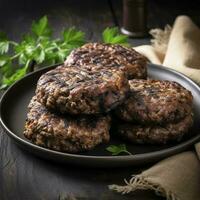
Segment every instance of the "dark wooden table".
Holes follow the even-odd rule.
[[[123,185],[123,178],[129,178],[133,174],[138,173],[149,166],[113,169],[105,169],[83,168],[75,166],[62,165],[37,158],[19,148],[15,145],[0,127],[0,200],[56,200],[63,199],[70,200],[81,199],[114,200],[121,199],[150,200],[158,200],[163,198],[157,197],[151,191],[137,192],[133,194],[121,196],[121,195],[108,190],[107,184],[118,183]],[[18,40],[21,34],[28,31],[32,20],[36,19],[47,14],[51,24],[54,28],[55,32],[55,36],[58,36],[60,31],[65,27],[75,26],[80,29],[86,32],[88,40],[97,41],[101,38],[101,31],[108,26],[113,26],[113,19],[106,0],[64,0],[66,1],[59,0],[55,1],[45,0],[17,0],[13,1],[9,0],[0,1],[0,29],[7,32],[11,39]],[[148,24],[150,28],[159,26],[162,27],[167,23],[172,23],[175,16],[183,13],[191,15],[196,22],[199,23],[199,6],[198,1],[190,1],[190,9],[188,9],[187,2],[182,1],[178,9],[174,8],[174,4],[167,1],[161,1],[151,0],[149,4],[149,9]],[[114,7],[120,23],[121,19],[121,0],[114,0]],[[149,43],[149,38],[137,39],[130,40],[130,43],[134,45]]]

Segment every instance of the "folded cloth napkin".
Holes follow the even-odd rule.
[[[124,180],[126,185],[122,186],[116,185],[110,185],[109,188],[123,194],[129,193],[139,189],[140,190],[154,190],[156,194],[166,197],[167,200],[200,200],[200,143],[195,144],[195,152],[189,151],[175,155],[157,163],[149,169],[138,175],[134,175],[129,181]],[[148,58],[150,62],[163,65],[181,72],[189,77],[197,83],[200,84],[200,29],[193,23],[189,17],[185,16],[178,16],[172,28],[166,25],[165,30],[155,29],[150,32],[153,36],[152,45],[145,45],[134,48]]]
[[[157,64],[162,64],[162,65],[176,70],[184,74],[189,77],[198,84],[200,84],[200,58],[199,54],[200,50],[200,29],[193,23],[189,17],[185,16],[179,16],[175,21],[173,28],[168,25],[166,26],[164,31],[160,29],[154,29],[150,31],[154,38],[152,41],[152,45],[143,45],[135,48],[135,50],[139,52],[148,58],[150,62]]]

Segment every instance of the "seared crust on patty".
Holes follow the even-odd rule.
[[[121,46],[121,45],[104,44],[98,43],[88,43],[79,48],[78,48],[71,52],[71,53],[68,57],[65,62],[65,65],[77,65],[83,67],[87,67],[91,64],[97,68],[98,67],[115,68],[123,70],[127,75],[129,80],[130,79],[136,78],[141,79],[146,79],[147,75],[147,68],[146,66],[147,62],[146,58],[131,48]]]
[[[117,129],[119,134],[125,139],[133,143],[144,144],[165,144],[171,141],[180,141],[183,137],[185,134],[189,134],[188,130],[190,129],[193,123],[193,118],[191,113],[179,122],[175,123],[169,123],[162,126],[157,125],[153,126],[148,126],[136,125],[128,123],[122,124],[123,125],[118,125]]]
[[[183,86],[175,82],[155,80],[130,80],[129,82],[131,91],[130,96],[122,105],[117,108],[115,112],[120,119],[130,122],[136,121],[143,124],[162,124],[162,123],[178,121],[188,115],[192,112],[192,103],[193,97],[190,91],[186,90]]]
[[[41,104],[37,100],[34,96],[29,105],[29,110],[25,126],[24,135],[27,138],[37,145],[59,151],[68,152],[74,153],[92,149],[97,145],[104,142],[108,142],[110,137],[109,135],[110,123],[110,116],[101,116],[97,117],[93,116],[81,116],[77,117],[65,116],[56,115],[48,110]]]
[[[37,99],[45,106],[50,109],[58,111],[62,113],[79,114],[92,114],[105,113],[116,107],[118,105],[122,103],[126,96],[129,90],[129,86],[128,81],[125,75],[121,70],[113,69],[106,69],[96,70],[90,69],[92,70],[77,67],[65,66],[66,67],[61,66],[46,73],[41,76],[38,82],[36,91]]]

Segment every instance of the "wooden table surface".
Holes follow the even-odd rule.
[[[83,200],[89,199],[109,200],[125,199],[144,200],[158,200],[164,199],[155,196],[153,192],[148,191],[142,192],[137,192],[133,194],[121,196],[121,195],[108,190],[107,184],[118,183],[123,185],[123,178],[130,178],[131,174],[135,174],[150,166],[126,168],[108,169],[83,168],[76,166],[62,165],[38,158],[22,150],[16,145],[11,140],[0,126],[0,200],[57,200],[61,199],[72,200],[78,199]],[[54,28],[55,32],[55,36],[58,36],[60,31],[65,27],[75,26],[80,29],[86,32],[88,40],[97,41],[101,38],[101,31],[108,26],[113,26],[113,19],[106,0],[67,0],[63,1],[37,0],[32,1],[28,0],[5,0],[0,2],[0,30],[6,31],[11,39],[18,40],[21,34],[28,31],[32,20],[36,19],[44,15],[48,15],[51,24]],[[172,24],[173,20],[176,15],[185,13],[191,15],[196,22],[200,22],[198,13],[199,9],[198,1],[194,1],[190,2],[190,9],[188,9],[187,2],[182,2],[178,9],[174,9],[174,4],[167,1],[160,2],[155,0],[149,1],[149,8],[148,25],[150,28],[159,26],[162,27],[167,23]],[[120,23],[121,19],[121,0],[114,0],[114,8]],[[129,42],[134,45],[150,43],[148,37],[143,39],[133,39]]]

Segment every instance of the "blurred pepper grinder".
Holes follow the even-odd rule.
[[[145,0],[123,0],[123,22],[121,30],[122,33],[131,37],[143,37],[147,36],[147,1]]]

